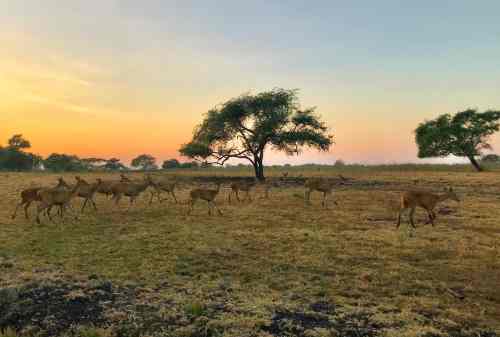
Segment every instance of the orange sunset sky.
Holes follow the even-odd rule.
[[[348,162],[376,163],[417,162],[413,131],[419,122],[444,113],[453,113],[467,108],[500,109],[500,24],[496,16],[500,10],[499,1],[485,1],[481,6],[471,1],[401,3],[392,1],[383,1],[375,3],[319,1],[309,5],[305,2],[221,1],[216,8],[205,2],[149,1],[0,1],[0,18],[3,24],[0,36],[0,141],[5,142],[14,133],[21,133],[33,143],[32,151],[45,156],[53,152],[75,154],[82,157],[118,157],[127,162],[138,154],[149,153],[161,160],[179,156],[177,151],[182,143],[189,141],[193,128],[208,109],[244,92],[256,92],[276,87],[299,88],[302,106],[314,106],[331,127],[337,143],[329,153],[306,152],[298,158],[273,153],[267,155],[267,163],[333,163],[338,157]],[[500,137],[493,137],[492,142],[495,151],[500,152]]]

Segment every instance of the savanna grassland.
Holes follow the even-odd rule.
[[[243,170],[174,171],[154,175],[176,175],[181,181],[177,205],[171,200],[149,205],[149,189],[129,211],[127,199],[117,208],[103,195],[96,196],[97,214],[89,208],[76,220],[69,215],[52,223],[43,216],[41,226],[33,221],[35,207],[30,208],[31,220],[25,220],[22,211],[14,221],[10,218],[22,189],[34,185],[54,185],[58,175],[37,173],[0,173],[0,329],[5,335],[132,336],[482,336],[496,336],[500,331],[500,172],[473,173],[466,170],[396,169],[332,169],[290,170],[289,181],[300,175],[336,177],[339,172],[353,180],[335,188],[334,197],[338,204],[325,210],[321,207],[319,193],[312,194],[312,205],[304,206],[304,188],[296,183],[284,183],[270,190],[270,199],[263,199],[260,190],[252,192],[254,201],[228,204],[226,183],[217,199],[224,216],[208,216],[205,202],[199,202],[191,215],[186,215],[189,190],[196,185],[190,178],[201,175],[242,176],[252,174]],[[395,209],[400,191],[409,188],[420,188],[438,192],[453,185],[462,202],[447,201],[439,205],[436,227],[425,225],[425,212],[417,210],[417,230],[408,227],[406,215],[400,229],[395,228]],[[98,177],[118,179],[118,174],[84,173],[83,178],[93,180]],[[282,172],[269,169],[268,174],[278,182]],[[78,211],[82,201],[76,198],[73,203]],[[72,182],[74,174],[63,174],[65,179]],[[130,174],[138,180],[142,174]]]

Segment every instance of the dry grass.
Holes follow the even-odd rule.
[[[21,189],[33,184],[49,185],[55,183],[56,175],[0,173],[0,288],[38,278],[47,270],[77,277],[95,274],[119,284],[133,283],[150,290],[149,299],[171,303],[187,317],[204,315],[205,306],[214,302],[214,294],[220,294],[219,301],[231,309],[211,320],[214,330],[225,336],[269,336],[262,326],[270,326],[274,311],[304,312],[313,303],[324,301],[337,305],[343,313],[368,312],[373,320],[384,327],[381,333],[387,336],[418,336],[443,333],[454,327],[483,327],[499,332],[500,328],[500,173],[363,171],[350,175],[358,181],[363,180],[366,184],[342,187],[333,193],[339,205],[327,210],[321,208],[319,194],[311,194],[312,206],[304,206],[303,188],[294,187],[272,190],[270,200],[256,198],[253,203],[227,204],[227,188],[217,197],[224,216],[207,217],[207,206],[199,202],[191,216],[186,215],[189,189],[179,191],[180,206],[170,202],[148,206],[149,191],[127,213],[125,201],[118,210],[102,195],[97,196],[98,213],[88,210],[77,222],[68,216],[64,222],[49,223],[45,218],[40,226],[19,216],[15,221],[10,219]],[[452,185],[463,200],[460,205],[450,201],[442,205],[445,215],[438,214],[435,228],[423,225],[426,216],[421,210],[417,212],[417,231],[410,230],[405,216],[400,230],[396,230],[394,209],[399,191],[414,184],[416,178],[420,187],[436,190]],[[109,179],[105,174],[83,174],[83,178],[91,181],[98,176]],[[320,336],[325,332],[316,327],[307,333]],[[1,265],[8,262],[11,266],[2,269]],[[173,315],[169,309],[161,315]],[[63,175],[71,181],[72,175]]]

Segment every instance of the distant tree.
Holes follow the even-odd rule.
[[[43,163],[45,168],[48,170],[56,172],[75,171],[84,171],[86,167],[77,156],[64,154],[53,153],[46,158]]]
[[[178,160],[176,159],[168,159],[170,160],[165,160],[162,165],[162,168],[165,169],[172,169],[179,168],[180,166],[180,164]]]
[[[264,180],[264,155],[266,148],[271,148],[291,155],[300,153],[300,149],[304,146],[314,147],[320,150],[327,151],[333,143],[332,136],[328,134],[328,128],[314,113],[314,108],[300,109],[296,90],[275,89],[270,91],[260,93],[256,95],[245,94],[230,100],[220,106],[209,111],[202,122],[194,131],[193,139],[181,147],[180,152],[184,156],[221,165],[231,158],[248,160],[252,165],[257,179]]]
[[[126,166],[121,163],[120,159],[116,158],[111,158],[107,160],[103,167],[104,169],[112,171],[122,170],[126,170],[127,169]]]
[[[341,159],[337,159],[334,164],[335,167],[341,167],[345,166],[345,162]]]
[[[192,161],[190,162],[185,162],[180,164],[180,168],[187,169],[191,169],[200,167],[197,161]]]
[[[453,155],[461,157],[467,157],[477,171],[482,171],[482,168],[476,159],[476,157],[481,155],[482,150],[491,148],[490,144],[487,142],[489,137],[499,130],[500,111],[489,110],[481,113],[474,109],[469,109],[453,115],[444,114],[435,119],[421,123],[415,131],[419,158],[434,157],[444,157],[449,155]]]
[[[86,170],[90,170],[90,171],[99,169],[104,167],[105,163],[107,162],[106,159],[100,158],[91,157],[89,158],[82,158],[81,161],[82,165],[84,166]]]
[[[134,158],[131,162],[131,166],[135,168],[147,171],[151,170],[155,170],[159,168],[156,164],[156,159],[152,156],[148,154],[142,154]]]
[[[39,156],[29,153],[11,148],[0,148],[0,170],[15,171],[29,171],[33,169],[38,167],[39,163]]]
[[[500,163],[500,156],[496,154],[490,154],[486,155],[481,158],[481,162],[484,163]]]
[[[31,144],[27,139],[23,138],[22,134],[17,134],[13,136],[8,140],[8,148],[16,150],[20,150],[27,149],[31,147]]]
[[[28,148],[31,146],[28,140],[25,139],[19,134],[10,138],[6,147],[0,147],[0,170],[17,171],[28,171],[38,167],[40,163],[40,156],[30,153],[24,152],[23,150]]]

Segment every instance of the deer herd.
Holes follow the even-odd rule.
[[[62,218],[66,209],[70,209],[77,217],[71,202],[75,198],[83,198],[81,213],[89,203],[96,212],[97,208],[94,198],[97,193],[110,197],[116,206],[124,196],[129,198],[129,209],[141,194],[151,187],[149,204],[153,204],[155,197],[161,204],[165,199],[160,198],[163,193],[170,195],[175,203],[179,203],[174,191],[180,186],[176,179],[159,178],[146,174],[143,179],[133,180],[120,173],[120,180],[104,180],[98,177],[95,182],[90,183],[79,176],[75,176],[75,184],[68,184],[62,177],[58,178],[56,186],[52,187],[32,187],[22,190],[20,194],[21,199],[15,208],[12,219],[16,218],[19,208],[24,207],[25,218],[29,220],[28,209],[33,202],[37,202],[36,213],[36,221],[40,224],[40,215],[44,214],[52,221],[51,210],[57,206],[59,216]],[[398,209],[397,228],[400,226],[402,213],[409,210],[409,223],[415,229],[414,214],[418,206],[427,212],[428,220],[426,224],[433,224],[436,217],[435,209],[437,204],[449,199],[459,202],[460,200],[452,188],[446,188],[444,192],[440,194],[414,189],[403,191],[400,197]],[[216,198],[220,194],[222,181],[215,181],[215,188],[211,188],[199,186],[190,190],[187,202],[187,215],[191,214],[195,205],[199,200],[207,203],[209,216],[215,210],[220,215],[224,215],[216,203]],[[235,198],[239,202],[252,200],[250,192],[257,187],[261,187],[264,193],[264,198],[268,198],[271,187],[278,187],[276,183],[241,180],[229,184],[228,204]],[[321,178],[308,178],[303,184],[305,191],[304,198],[306,205],[310,205],[310,196],[312,192],[321,192],[323,196],[321,204],[324,209],[328,208],[328,200],[332,195],[337,182],[331,179]],[[342,184],[348,180],[342,176],[339,176]],[[244,194],[244,198],[240,200],[240,192]],[[333,200],[336,206],[337,202]]]

